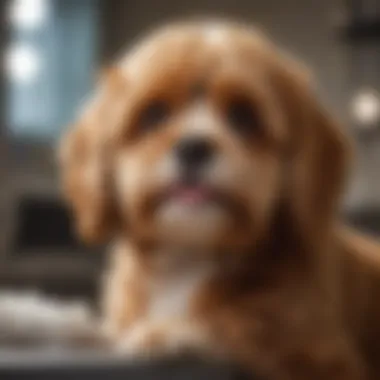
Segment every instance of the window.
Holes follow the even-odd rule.
[[[11,26],[11,39],[5,55],[8,87],[7,120],[10,136],[18,139],[33,138],[41,140],[58,138],[62,130],[73,118],[76,110],[91,87],[96,61],[98,0],[12,0],[9,9],[9,18]]]

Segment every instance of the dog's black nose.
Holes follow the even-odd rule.
[[[189,169],[195,169],[205,164],[212,158],[213,152],[213,146],[212,142],[206,139],[202,138],[197,138],[188,138],[180,141],[176,148],[176,152],[179,162],[185,167]]]

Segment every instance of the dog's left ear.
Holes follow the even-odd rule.
[[[287,196],[289,201],[290,211],[293,215],[295,222],[306,234],[305,238],[324,236],[319,233],[327,230],[335,220],[343,193],[345,182],[348,172],[351,153],[351,143],[339,124],[323,106],[318,99],[308,74],[296,63],[286,57],[281,61],[276,63],[275,72],[275,81],[279,92],[290,134],[289,165],[285,175],[287,179]]]
[[[112,167],[113,148],[112,143],[112,133],[120,119],[120,103],[123,98],[120,93],[123,89],[123,81],[117,68],[111,68],[102,75],[95,95],[81,113],[76,123],[69,127],[61,141],[59,152],[59,159],[64,197],[72,210],[76,224],[77,230],[82,239],[89,243],[103,243],[111,238],[118,226],[118,213],[114,198]]]

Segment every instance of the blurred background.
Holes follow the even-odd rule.
[[[36,288],[63,297],[83,297],[90,300],[95,300],[103,256],[99,252],[89,253],[75,239],[70,227],[70,222],[60,197],[55,162],[55,146],[66,125],[72,120],[85,95],[91,90],[94,79],[100,68],[106,65],[146,29],[171,19],[191,15],[225,15],[258,24],[279,43],[301,58],[313,69],[323,98],[343,121],[356,140],[358,153],[353,178],[346,198],[345,215],[351,222],[372,233],[380,231],[380,0],[179,0],[1,0],[0,45],[2,64],[0,83],[1,92],[0,129],[0,288]]]

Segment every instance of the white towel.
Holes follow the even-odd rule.
[[[50,297],[34,292],[4,291],[0,293],[0,345],[44,345],[60,347],[66,346],[75,347],[83,347],[96,346],[105,344],[105,340],[101,337],[101,328],[87,303],[79,301],[73,302],[60,300],[56,298]]]

